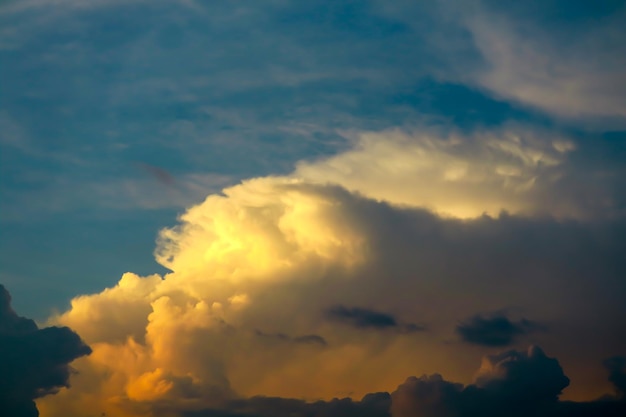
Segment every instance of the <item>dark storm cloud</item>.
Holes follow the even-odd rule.
[[[510,319],[505,315],[499,314],[489,316],[477,315],[457,325],[456,331],[461,337],[463,341],[473,344],[485,346],[500,347],[509,345],[513,343],[517,337],[541,329],[542,326],[526,319],[522,319],[516,322]]]
[[[369,309],[356,307],[348,307],[341,305],[337,305],[327,309],[326,316],[332,320],[348,324],[354,327],[364,329],[370,328],[375,329],[384,329],[393,328],[406,333],[425,330],[424,326],[411,323],[407,324],[400,323],[393,315]]]
[[[67,365],[76,358],[91,353],[91,349],[81,341],[78,335],[66,327],[52,327],[39,329],[34,321],[18,316],[10,306],[11,298],[4,286],[0,285],[0,415],[14,417],[29,417],[39,415],[33,399],[54,393],[60,388],[69,386],[70,367]]]

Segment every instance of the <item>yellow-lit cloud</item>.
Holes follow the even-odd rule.
[[[310,399],[363,394],[378,390],[389,390],[412,374],[444,372],[449,379],[468,382],[481,352],[451,342],[456,321],[479,311],[492,311],[506,306],[533,305],[533,313],[549,320],[587,314],[576,303],[588,295],[583,291],[558,292],[559,286],[583,281],[580,275],[562,273],[570,264],[569,254],[555,253],[550,265],[537,266],[546,253],[536,248],[545,238],[532,220],[481,217],[471,222],[442,218],[418,207],[428,207],[451,216],[470,217],[506,210],[523,213],[542,211],[539,189],[548,190],[572,146],[560,139],[545,146],[530,137],[485,135],[465,140],[387,132],[360,136],[353,150],[315,163],[301,163],[292,176],[251,179],[210,197],[182,214],[179,226],[161,231],[155,258],[173,272],[143,277],[127,272],[116,285],[97,294],[75,297],[68,311],[50,319],[51,323],[71,326],[91,347],[94,353],[73,363],[79,373],[72,378],[72,388],[38,401],[42,417],[105,414],[119,416],[169,416],[181,411],[213,407],[238,396],[271,395]],[[328,320],[327,310],[334,305],[363,307],[390,317],[384,325],[362,326]],[[404,324],[426,322],[426,333]],[[611,326],[597,330],[597,338],[612,332]]]
[[[579,215],[568,201],[541,201],[542,193],[552,188],[563,172],[561,165],[566,160],[567,154],[575,149],[573,143],[561,138],[546,138],[533,132],[518,128],[493,132],[480,132],[468,137],[452,134],[442,137],[429,132],[409,133],[397,130],[353,135],[354,148],[339,155],[315,162],[300,162],[295,175],[311,181],[336,183],[372,198],[398,204],[425,207],[444,215],[462,218],[472,218],[483,214],[498,215],[502,210],[514,213],[546,212],[560,216]]]

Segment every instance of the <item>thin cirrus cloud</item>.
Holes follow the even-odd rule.
[[[480,13],[467,19],[467,26],[472,35],[478,49],[486,62],[485,69],[473,75],[477,84],[499,95],[562,117],[572,118],[601,118],[606,122],[623,120],[626,115],[626,92],[624,88],[626,81],[623,70],[626,64],[623,38],[625,33],[618,23],[624,20],[626,13],[624,9],[600,18],[590,27],[574,28],[552,37],[540,32],[544,30],[529,19],[524,22],[504,14],[485,9]],[[575,48],[568,46],[569,41],[575,43]]]

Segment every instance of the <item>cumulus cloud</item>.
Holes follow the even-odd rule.
[[[496,314],[489,316],[476,315],[457,325],[456,331],[461,337],[463,341],[474,344],[486,346],[506,346],[512,344],[518,337],[542,328],[539,324],[533,322],[526,319],[522,319],[518,321],[513,321],[503,314]]]
[[[619,273],[626,265],[619,249],[625,246],[626,227],[620,217],[595,217],[560,190],[569,174],[568,159],[577,147],[566,139],[507,129],[497,131],[449,135],[392,131],[356,134],[353,148],[333,157],[299,164],[292,175],[254,178],[211,195],[179,216],[178,225],[160,231],[154,257],[171,271],[163,276],[125,273],[117,284],[99,293],[74,297],[68,310],[50,319],[50,323],[72,327],[92,347],[93,354],[77,361],[74,388],[37,401],[46,414],[53,417],[83,413],[87,409],[109,414],[132,416],[148,412],[217,410],[238,399],[262,396],[315,400],[349,396],[356,399],[372,391],[383,391],[407,376],[407,369],[451,375],[456,380],[468,380],[473,359],[465,353],[466,345],[444,343],[456,329],[466,341],[492,346],[505,346],[538,327],[535,322],[477,316],[475,311],[495,311],[505,306],[523,306],[542,322],[554,323],[561,333],[536,333],[537,342],[555,345],[572,371],[573,388],[582,396],[597,396],[611,389],[607,381],[586,380],[590,361],[608,357],[626,347],[614,317],[623,316],[624,283]],[[541,353],[533,351],[517,359],[527,369],[537,361],[549,368]],[[505,373],[511,355],[491,362],[491,381],[495,372]],[[403,334],[425,329],[414,322],[427,322],[429,331],[408,338]],[[496,391],[495,382],[476,389]],[[458,317],[471,317],[459,326]],[[589,331],[595,337],[581,342]]]
[[[525,353],[513,350],[494,355],[485,356],[476,377],[476,386],[493,393],[503,400],[510,407],[522,407],[526,404],[540,404],[556,401],[562,390],[568,386],[570,382],[556,359],[547,357],[541,348],[532,345]]]
[[[583,403],[565,402],[557,400],[560,393],[570,383],[556,359],[547,357],[539,347],[531,346],[526,352],[510,351],[485,357],[475,382],[466,386],[447,381],[440,375],[410,377],[391,394],[392,402],[391,409],[393,417],[445,417],[460,416],[467,417],[480,416],[485,417],[494,416],[592,416],[596,415],[617,416],[626,411],[626,404],[613,401],[599,401]]]
[[[72,327],[92,346],[93,354],[77,361],[73,389],[39,400],[38,405],[49,417],[79,414],[88,409],[109,414],[132,416],[147,412],[217,410],[239,398],[265,396],[313,399],[360,395],[386,389],[406,377],[407,369],[419,369],[432,373],[451,373],[456,380],[469,376],[471,363],[463,345],[443,343],[461,317],[479,310],[496,310],[505,304],[533,306],[533,315],[543,320],[577,324],[566,329],[565,337],[575,341],[592,328],[598,356],[623,348],[623,341],[614,338],[619,324],[609,318],[623,314],[623,284],[616,272],[624,269],[624,260],[617,248],[625,244],[622,223],[588,225],[551,219],[504,215],[466,220],[443,218],[424,209],[380,202],[337,186],[290,177],[269,177],[250,180],[211,196],[181,215],[178,227],[162,230],[155,257],[172,271],[162,277],[126,273],[116,285],[97,294],[75,297],[69,310],[50,321]],[[542,376],[554,396],[562,389],[559,371],[539,350],[493,358],[484,363],[478,390],[507,392],[531,383],[535,364],[550,373]],[[577,343],[565,346],[556,342],[572,367],[579,388],[594,393],[609,386],[586,382],[576,363],[589,363],[588,347]],[[419,337],[403,337],[405,325],[398,317],[409,323],[417,318],[429,324],[429,333]],[[395,332],[363,332],[363,328],[399,329]],[[552,343],[551,332],[536,335]],[[589,317],[607,317],[600,325]],[[324,314],[323,305],[337,307]]]
[[[11,307],[11,298],[4,286],[0,285],[0,413],[7,416],[18,417],[37,417],[38,413],[34,399],[55,393],[63,387],[69,387],[70,368],[69,363],[78,358],[91,353],[91,349],[81,340],[79,336],[67,327],[51,327],[39,329],[34,321],[18,316]]]

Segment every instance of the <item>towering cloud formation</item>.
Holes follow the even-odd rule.
[[[597,363],[626,349],[616,318],[625,313],[622,297],[626,290],[619,274],[626,266],[618,248],[626,246],[625,224],[620,220],[583,223],[536,215],[547,211],[563,217],[569,200],[553,188],[567,175],[565,153],[572,148],[558,141],[547,147],[508,137],[501,140],[477,138],[474,144],[456,144],[448,139],[380,135],[335,158],[299,167],[293,175],[252,179],[213,195],[180,216],[179,226],[161,231],[155,256],[171,273],[144,277],[127,272],[116,285],[97,294],[75,297],[69,310],[50,321],[73,328],[92,346],[93,354],[77,361],[73,388],[37,402],[47,416],[82,415],[87,410],[119,416],[220,415],[216,410],[228,410],[233,415],[271,415],[254,407],[267,407],[269,400],[245,400],[256,395],[314,400],[341,397],[361,398],[372,391],[386,391],[412,373],[443,374],[467,382],[481,353],[463,343],[450,343],[460,319],[513,306],[531,310],[532,317],[549,324],[550,331],[529,334],[530,323],[484,319],[465,322],[465,337],[489,346],[511,344],[523,333],[534,342],[548,345],[562,358],[578,396],[586,399],[609,391]],[[463,408],[476,399],[465,391],[507,403],[538,378],[545,382],[529,401],[551,402],[566,384],[559,367],[536,348],[528,352],[489,357],[476,384],[463,388],[434,377],[412,383],[417,391],[434,389],[455,403],[459,394]],[[521,215],[482,216],[466,219],[443,217],[422,207],[421,192],[431,193],[438,212],[452,214],[463,198],[442,192],[452,192],[463,185],[473,186],[472,210],[458,216],[519,206]],[[360,182],[366,165],[379,167],[380,181]],[[295,413],[313,406],[275,401]],[[594,212],[574,206],[570,212],[587,219]],[[440,164],[426,165],[428,154],[439,155]],[[448,399],[433,408],[435,414],[450,407]],[[504,166],[515,167],[520,175],[505,175]],[[455,152],[457,146],[473,148],[477,153]],[[362,407],[354,402],[338,402],[349,407]],[[481,157],[491,162],[481,167]]]
[[[79,357],[90,354],[91,349],[81,341],[78,335],[66,327],[52,327],[39,329],[34,321],[18,316],[10,306],[11,297],[5,287],[0,284],[0,414],[4,416],[19,417],[29,417],[38,415],[34,399],[57,392],[60,388],[69,386],[70,362]]]

